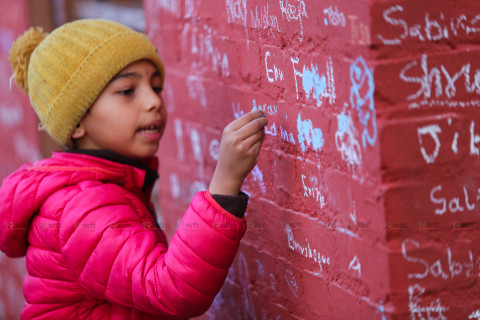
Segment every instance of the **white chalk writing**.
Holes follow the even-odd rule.
[[[442,190],[442,185],[438,185],[433,187],[430,193],[430,198],[431,202],[440,206],[435,209],[434,213],[437,215],[442,215],[447,212],[454,213],[468,211],[474,211],[480,199],[480,188],[477,188],[474,192],[468,191],[467,186],[463,186],[462,191],[462,195],[459,197],[454,197],[448,198],[439,194]]]
[[[291,250],[296,252],[316,262],[319,266],[321,271],[323,270],[323,266],[330,265],[330,257],[326,256],[316,249],[311,248],[307,238],[306,241],[307,245],[303,246],[295,240],[292,229],[289,224],[285,224],[285,231],[287,235],[288,245]]]
[[[344,13],[339,11],[337,7],[337,6],[332,7],[332,6],[329,7],[324,9],[323,11],[326,17],[324,21],[326,26],[330,24],[334,26],[340,26],[345,27],[346,23],[346,21]]]
[[[478,24],[480,21],[480,14],[475,15],[472,19],[468,19],[464,14],[454,17],[446,17],[442,11],[438,17],[431,17],[428,12],[424,14],[424,23],[420,24],[409,25],[408,21],[397,16],[397,13],[404,13],[404,7],[400,5],[394,5],[383,11],[383,19],[397,31],[394,37],[388,37],[378,33],[377,37],[386,45],[398,45],[408,39],[417,39],[421,41],[438,41],[444,39],[448,39],[452,37],[456,37],[463,34],[468,35],[480,32],[480,27]],[[391,30],[387,29],[389,34]]]
[[[282,14],[282,18],[287,19],[287,21],[299,21],[301,29],[301,34],[298,39],[303,42],[303,28],[302,17],[309,18],[307,13],[305,4],[303,0],[279,0],[280,7]]]
[[[306,185],[306,183],[305,179],[307,178],[306,176],[302,174],[301,177],[302,182],[304,190],[304,196],[308,198],[312,198],[313,199],[320,204],[320,208],[322,208],[325,206],[325,202],[324,197],[321,193],[320,189],[317,187],[311,187]]]
[[[409,306],[410,316],[412,320],[447,320],[447,318],[443,313],[449,309],[442,305],[439,298],[432,302],[428,305],[422,305],[422,297],[426,289],[417,284],[409,286],[408,290],[409,296]]]

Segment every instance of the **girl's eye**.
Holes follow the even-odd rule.
[[[152,87],[153,91],[158,94],[159,94],[163,91],[163,87],[159,86],[156,86]]]
[[[135,89],[125,89],[127,90],[122,90],[118,92],[118,94],[126,96],[131,96],[133,94],[134,90]]]

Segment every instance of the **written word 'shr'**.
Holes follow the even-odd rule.
[[[460,107],[480,106],[480,101],[477,99],[462,101],[457,97],[463,96],[464,92],[468,94],[480,95],[480,68],[473,71],[470,63],[466,63],[461,67],[456,70],[449,70],[442,64],[431,64],[434,66],[429,66],[427,54],[423,54],[420,61],[415,60],[404,66],[400,72],[399,77],[403,82],[419,84],[418,90],[414,93],[407,95],[406,99],[409,103],[409,108],[419,108],[423,106]],[[447,56],[446,59],[453,58]]]
[[[466,35],[480,33],[480,13],[471,18],[467,18],[466,14],[461,14],[454,16],[445,15],[443,12],[438,15],[432,15],[427,12],[423,14],[423,21],[417,24],[413,24],[406,18],[412,16],[411,13],[405,11],[404,7],[400,5],[394,5],[383,11],[383,20],[392,28],[384,28],[385,32],[388,36],[381,33],[377,34],[377,38],[385,45],[400,45],[406,40],[412,39],[422,41],[438,41],[444,39],[450,39]]]

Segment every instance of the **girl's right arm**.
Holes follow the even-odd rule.
[[[164,317],[187,318],[201,315],[208,309],[224,282],[246,228],[245,219],[236,217],[223,210],[212,200],[208,191],[198,193],[187,210],[168,248],[160,231],[148,227],[153,224],[150,213],[143,208],[139,200],[116,185],[102,185],[82,192],[65,206],[60,225],[60,232],[59,236],[62,255],[75,280],[92,298],[102,299],[147,313],[160,315]],[[88,228],[82,226],[93,226]]]

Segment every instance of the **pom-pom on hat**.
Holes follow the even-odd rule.
[[[47,35],[39,28],[31,28],[15,41],[9,55],[9,60],[11,64],[16,84],[29,96],[31,104],[40,120],[40,127],[46,130],[55,141],[66,147],[72,147],[71,135],[77,125],[100,94],[104,88],[117,73],[133,62],[144,59],[150,60],[157,68],[161,76],[163,86],[164,76],[164,68],[156,49],[147,36],[118,23],[106,20],[84,19],[65,24]]]

